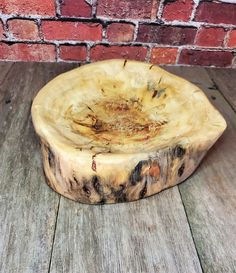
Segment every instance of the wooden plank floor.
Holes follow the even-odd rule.
[[[228,128],[222,137],[209,152],[196,172],[186,182],[154,196],[137,202],[100,206],[83,205],[64,198],[55,193],[45,184],[38,141],[33,129],[30,114],[30,108],[33,97],[46,82],[62,72],[74,68],[75,64],[11,63],[0,63],[0,151],[1,155],[0,168],[0,273],[45,273],[78,273],[94,273],[98,272],[117,273],[151,273],[158,272],[201,273],[231,273],[236,272],[236,131],[236,115],[234,111],[236,107],[236,70],[195,68],[185,67],[167,67],[166,69],[193,82],[205,91],[212,103],[217,107],[227,120]]]

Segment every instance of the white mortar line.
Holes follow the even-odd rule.
[[[150,62],[152,47],[150,45],[147,49],[147,54],[146,55],[145,62],[149,62],[148,63]]]
[[[102,28],[102,41],[107,42],[107,26],[106,26]]]
[[[9,19],[15,18],[13,19],[55,19],[53,20],[58,19],[54,16],[50,16],[44,15],[45,16],[39,15],[20,15],[12,13],[10,14],[4,14],[0,13],[0,18]]]
[[[3,28],[5,35],[6,39],[10,39],[8,40],[14,39],[13,35],[12,34],[9,30],[8,23],[6,18],[2,18]]]
[[[231,32],[232,32],[232,29],[228,30],[228,31],[225,36],[224,38],[223,45],[224,48],[227,47],[227,46]]]
[[[40,40],[44,41],[43,40],[44,36],[43,38],[43,33],[41,27],[41,20],[40,19],[36,19],[38,30],[38,32]]]
[[[179,45],[177,52],[176,60],[175,64],[178,64],[179,63],[180,55],[182,51],[182,47],[180,46]]]
[[[232,24],[219,23],[215,24],[216,23],[198,22],[193,21],[185,22],[177,20],[170,21],[162,20],[164,24],[158,24],[158,21],[154,21],[150,19],[142,19],[124,18],[126,19],[118,18],[120,19],[114,18],[110,18],[101,16],[97,16],[97,18],[77,17],[75,17],[71,18],[71,22],[78,22],[74,20],[78,20],[79,23],[80,22],[89,23],[90,18],[91,19],[96,19],[101,20],[105,22],[126,22],[135,24],[139,23],[144,24],[149,24],[156,23],[157,27],[158,25],[165,26],[177,26],[196,27],[198,28],[203,25],[204,26],[220,27],[229,28],[229,27],[236,28],[236,25]],[[20,16],[16,14],[12,14],[8,15],[0,13],[0,17],[3,21],[5,20],[14,18],[15,19],[39,19],[46,20],[51,19],[58,22],[58,18],[57,18],[53,16],[41,16],[37,15],[25,16],[22,15]],[[60,22],[60,19],[67,19],[69,23],[69,21],[70,17],[62,16],[61,16],[59,20]]]
[[[164,7],[164,1],[166,0],[161,0],[159,4],[159,6],[157,14],[157,18],[160,19],[161,19],[163,13]]]
[[[93,45],[94,44],[88,43],[87,46],[87,52],[86,61],[89,62],[90,62],[91,52],[91,48]]]
[[[202,28],[201,26],[200,29],[199,27],[194,38],[193,44],[196,44],[199,33]]]
[[[234,0],[219,0],[220,2],[229,3],[236,4],[236,1]]]
[[[61,7],[60,0],[55,0],[56,10],[56,14],[60,16],[61,14],[60,5]]]
[[[92,2],[92,16],[95,17],[96,17],[97,7],[97,0],[91,0]]]
[[[201,0],[193,0],[194,2],[193,8],[192,11],[190,18],[190,21],[193,21],[194,18],[196,13],[197,8],[199,4],[199,1]]]
[[[134,43],[137,39],[137,37],[139,29],[139,24],[136,22],[135,24],[133,37],[133,41]]]
[[[56,47],[55,51],[56,49],[56,62],[58,62],[58,60],[60,57],[60,51],[59,44],[56,43],[55,45]]]
[[[65,45],[83,45],[87,44],[91,47],[96,45],[100,45],[121,46],[135,46],[133,47],[139,46],[149,48],[155,47],[166,48],[184,48],[197,50],[206,51],[229,51],[236,52],[236,48],[226,47],[216,46],[218,47],[207,47],[190,44],[188,45],[173,45],[167,44],[151,43],[129,42],[112,42],[94,41],[90,41],[68,40],[43,40],[45,41],[39,40],[28,40],[24,39],[20,40],[14,38],[12,39],[2,39],[2,42],[7,42],[35,44],[44,44]]]

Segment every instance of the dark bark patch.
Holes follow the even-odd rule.
[[[99,203],[100,204],[102,205],[106,203],[106,199],[104,198],[102,198]]]
[[[174,148],[173,152],[174,156],[179,158],[183,158],[184,154],[185,156],[186,151],[182,146],[178,145]]]
[[[72,182],[69,178],[69,181],[68,181],[70,185],[70,190],[73,190],[73,180]]]
[[[45,170],[43,167],[43,172],[46,179],[46,182],[50,188],[51,187],[55,192],[56,190],[56,189],[53,183],[51,182],[46,174]]]
[[[183,175],[185,167],[185,163],[184,162],[178,170],[178,176],[181,177]]]
[[[79,182],[75,176],[74,174],[73,177],[73,178],[77,185],[78,183],[79,185]]]
[[[152,97],[152,98],[156,97],[156,96],[158,92],[157,90],[154,90]]]
[[[88,196],[90,196],[91,193],[89,188],[85,185],[84,185],[82,189],[86,194]]]
[[[98,132],[101,131],[103,126],[102,121],[101,121],[97,119],[95,123],[92,127],[92,128],[96,129],[94,130]]]
[[[48,148],[48,159],[49,165],[52,169],[55,165],[55,157],[53,153],[49,147]]]
[[[125,185],[121,184],[123,185],[120,185],[120,189],[116,190],[112,189],[112,192],[114,196],[115,197],[117,202],[123,202],[127,201],[127,199],[126,195],[124,191],[125,189]]]
[[[128,201],[127,197],[125,193],[123,193],[118,197],[116,198],[117,202],[121,202],[119,203],[123,202],[127,202]]]
[[[153,64],[152,64],[149,68],[150,71],[153,67],[155,65]]]
[[[92,184],[96,192],[99,194],[102,192],[102,187],[99,181],[99,180],[98,176],[94,175],[96,176],[93,176],[92,180]]]
[[[130,178],[129,179],[132,185],[135,185],[142,180],[142,170],[143,166],[147,166],[148,165],[148,161],[144,160],[142,161],[140,161],[135,167],[132,171],[130,175]]]
[[[140,190],[139,197],[140,199],[144,198],[144,197],[147,192],[147,181],[146,179],[144,186],[141,191]]]
[[[89,110],[93,112],[94,112],[91,107],[90,107],[87,105],[86,105]]]

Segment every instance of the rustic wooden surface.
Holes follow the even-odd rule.
[[[226,70],[220,69],[215,69],[217,68],[213,69],[207,69],[207,71],[213,83],[213,88],[221,90],[222,94],[224,97],[233,108],[235,112],[236,110],[236,94],[235,90],[236,86],[236,78],[235,69],[224,69]]]
[[[36,64],[17,64],[1,64],[0,69],[0,125],[0,152],[1,156],[0,165],[0,272],[4,273],[25,272],[23,273],[37,272],[44,273],[48,272],[49,265],[59,201],[59,196],[55,194],[45,185],[38,142],[32,126],[30,115],[30,110],[32,99],[38,89],[54,76],[68,69],[67,66],[60,66]]]
[[[24,272],[29,273],[91,272],[126,273],[178,272],[182,273],[201,272],[213,273],[218,272],[227,273],[236,272],[236,130],[236,114],[234,113],[236,88],[235,84],[236,70],[193,68],[168,67],[167,69],[192,81],[203,89],[211,100],[225,117],[228,123],[228,128],[223,136],[210,151],[194,175],[182,184],[149,198],[137,202],[102,206],[94,206],[79,204],[62,197],[55,193],[45,184],[38,141],[33,129],[30,117],[30,108],[32,100],[39,89],[50,79],[62,72],[73,68],[75,64],[0,63],[0,151],[1,155],[0,168],[0,273]]]
[[[210,100],[223,115],[227,122],[228,128],[224,134],[210,151],[195,174],[187,181],[179,186],[180,191],[192,231],[195,243],[201,262],[204,272],[211,273],[236,272],[236,114],[217,89],[215,83],[221,70],[223,75],[228,71],[220,69],[213,77],[213,82],[205,69],[199,68],[171,68],[172,73],[178,74],[191,81],[193,78],[197,84],[207,95]],[[229,86],[229,78],[225,77],[226,81],[225,84]],[[220,90],[224,95],[223,83]],[[236,86],[230,86],[236,93]],[[234,70],[234,78],[236,78],[236,70]],[[231,80],[236,83],[235,79]],[[232,69],[231,76],[233,76]]]

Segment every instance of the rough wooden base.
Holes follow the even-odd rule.
[[[128,170],[119,166],[114,167],[114,171],[106,177],[103,176],[104,172],[104,168],[92,170],[90,176],[83,176],[80,171],[83,166],[72,164],[73,158],[67,161],[68,164],[58,156],[58,152],[48,145],[42,143],[42,147],[44,167],[45,174],[47,178],[47,184],[55,191],[70,199],[84,203],[94,204],[98,204],[122,202],[132,201],[144,198],[150,196],[175,185],[186,179],[197,167],[209,147],[187,147],[177,146],[156,152],[156,153],[140,160],[133,160],[133,166]],[[99,166],[99,155],[92,159],[87,164],[92,166],[94,163]],[[128,162],[125,162],[121,165],[126,166]]]

